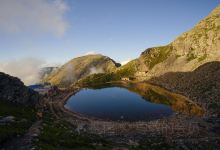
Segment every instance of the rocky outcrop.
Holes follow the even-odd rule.
[[[48,82],[52,84],[53,85],[57,85],[61,87],[66,87],[72,84],[76,81],[82,78],[92,74],[100,73],[113,72],[116,68],[120,66],[121,65],[117,63],[113,60],[108,57],[102,55],[96,54],[98,55],[88,55],[80,57],[75,58],[65,64],[54,73],[53,73],[47,77],[44,81],[44,82]]]
[[[38,103],[39,97],[38,93],[29,88],[25,86],[23,82],[21,82],[18,78],[10,76],[4,73],[0,72],[0,101],[5,101],[16,104],[29,105],[35,105]]]
[[[201,66],[195,70],[191,72],[173,72],[167,73],[161,76],[152,78],[148,82],[164,87],[175,92],[179,93],[188,97],[192,100],[198,103],[208,110],[210,111],[208,112],[220,114],[220,61],[218,62],[213,62],[207,63]]]

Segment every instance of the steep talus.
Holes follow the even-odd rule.
[[[23,82],[20,81],[20,79],[8,75],[0,72],[0,101],[5,101],[16,104],[31,105],[35,105],[38,103],[39,97],[38,93],[29,88],[25,86]]]
[[[48,76],[44,81],[44,82],[48,82],[54,85],[59,85],[57,86],[65,87],[70,85],[76,81],[82,78],[92,74],[99,73],[113,72],[116,68],[120,66],[121,65],[117,63],[108,57],[102,55],[96,54],[98,55],[88,55],[76,58],[73,59],[65,64],[59,69],[54,73]]]
[[[220,61],[216,62],[210,62],[203,65],[191,72],[170,72],[158,77],[155,77],[147,81],[149,82],[166,88],[173,91],[184,95],[188,97],[194,101],[198,103],[208,110],[213,113],[220,113],[220,66]]]

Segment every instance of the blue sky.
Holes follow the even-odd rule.
[[[64,63],[70,59],[84,54],[90,52],[100,53],[108,56],[119,62],[138,57],[142,51],[149,47],[163,45],[167,44],[173,40],[182,33],[190,29],[206,16],[218,5],[220,4],[220,0],[63,0],[56,0],[56,4],[51,0],[41,0],[36,4],[36,0],[30,0],[26,6],[27,0],[2,0],[0,3],[0,62],[28,57],[44,59],[49,63]],[[7,7],[13,8],[13,12],[8,13]],[[14,4],[20,2],[23,3],[19,8]],[[37,16],[35,12],[39,13]]]

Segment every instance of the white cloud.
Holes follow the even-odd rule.
[[[104,70],[101,68],[91,67],[90,70],[90,76],[91,74],[104,73]]]
[[[94,51],[90,51],[86,53],[82,56],[90,55],[93,55],[98,54]]]
[[[39,71],[43,64],[45,64],[45,62],[43,60],[34,58],[23,58],[25,59],[16,60],[0,63],[0,72],[3,72],[9,74],[9,75],[17,77],[22,80],[25,84],[26,85],[34,84],[38,82],[39,82],[40,78]]]
[[[122,66],[126,64],[131,61],[130,58],[129,60],[123,61],[120,63]]]
[[[67,5],[66,4],[63,0],[0,0],[0,31],[10,33],[25,32],[36,33],[43,32],[43,33],[47,32],[52,33],[59,36],[63,34],[66,30],[68,26],[68,24],[64,16],[68,9]]]

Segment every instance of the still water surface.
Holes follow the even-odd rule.
[[[83,89],[75,95],[71,96],[65,104],[65,108],[70,110],[84,115],[102,119],[118,121],[118,120],[131,121],[146,121],[153,120],[169,116],[173,114],[171,107],[167,105],[153,103],[146,99],[144,99],[139,95],[128,90],[128,89],[117,87],[107,87],[109,88],[95,89]]]

